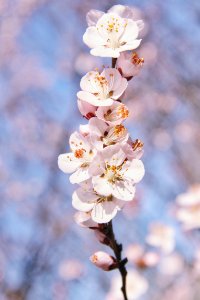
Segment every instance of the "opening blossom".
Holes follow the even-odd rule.
[[[82,90],[77,93],[77,98],[88,103],[94,106],[107,106],[112,105],[114,101],[118,99],[123,93],[127,87],[128,83],[126,79],[122,77],[118,70],[114,68],[106,68],[101,73],[94,71],[88,72],[81,80],[80,85]]]
[[[140,45],[141,39],[138,39],[139,32],[143,27],[143,22],[140,20],[137,21],[133,20],[133,13],[131,8],[124,6],[120,5],[116,5],[109,9],[107,13],[104,13],[100,11],[92,10],[87,14],[88,27],[83,37],[83,40],[88,47],[92,49],[90,53],[95,56],[110,57],[118,58],[120,54],[120,52],[130,50],[136,49]]]

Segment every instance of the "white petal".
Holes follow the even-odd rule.
[[[88,92],[80,91],[77,93],[77,97],[82,100],[87,102],[95,106],[107,106],[112,105],[113,101],[111,98],[101,100],[100,101],[97,97],[90,93]]]
[[[77,211],[74,216],[74,219],[76,223],[80,226],[85,227],[97,227],[98,225],[98,224],[94,222],[91,218],[90,213],[83,212]]]
[[[91,217],[95,222],[100,223],[105,223],[109,222],[112,218],[114,218],[117,213],[118,209],[118,206],[116,206],[115,202],[109,201],[111,202],[108,201],[104,202],[96,204],[92,210],[91,215]]]
[[[95,176],[103,174],[105,169],[105,163],[100,153],[96,155],[91,163],[89,167],[89,173],[93,176]]]
[[[89,119],[89,125],[90,131],[92,136],[95,136],[93,135],[100,137],[104,135],[104,133],[108,128],[107,124],[104,122],[100,120],[96,117]]]
[[[139,31],[140,31],[144,28],[145,24],[144,24],[143,20],[137,20],[136,23],[138,27]]]
[[[138,183],[143,177],[145,173],[144,165],[143,165],[142,161],[137,159],[133,159],[129,166],[127,161],[127,163],[123,168],[125,172],[124,173],[124,177],[128,178],[134,181],[134,183]],[[127,165],[127,169],[125,171],[125,169]]]
[[[108,196],[112,194],[112,188],[110,183],[105,179],[99,176],[94,176],[92,179],[93,186],[95,191],[99,194],[104,196]]]
[[[134,21],[129,19],[123,35],[122,34],[121,41],[123,41],[129,43],[129,41],[131,41],[135,40],[138,36],[139,31],[137,23]]]
[[[122,77],[118,70],[114,68],[105,68],[101,74],[101,76],[105,77],[108,83],[109,87],[109,91],[113,91],[119,87],[120,86]]]
[[[69,179],[72,184],[77,183],[79,183],[86,180],[90,178],[91,176],[88,171],[88,167],[83,167],[85,168],[79,167],[81,168],[77,168],[79,169],[69,177]]]
[[[96,48],[96,47],[104,45],[105,42],[104,41],[100,35],[96,27],[92,26],[90,27],[88,27],[84,35],[83,36],[83,40],[86,45],[90,48]]]
[[[109,146],[105,148],[102,152],[102,155],[104,159],[109,165],[113,165],[118,166],[122,164],[126,157],[126,155],[122,150],[119,145],[112,145],[114,146]]]
[[[95,56],[106,57],[112,57],[116,58],[120,56],[120,54],[119,49],[113,49],[103,46],[99,46],[94,48],[90,51],[91,54]]]
[[[120,86],[115,90],[114,91],[112,98],[117,100],[124,92],[126,89],[128,85],[128,81],[124,78],[122,78],[120,84]]]
[[[71,173],[77,170],[81,163],[78,159],[76,159],[73,153],[65,153],[67,154],[63,154],[59,155],[58,160],[58,165],[61,170],[65,173]]]
[[[83,91],[88,91],[86,92],[94,93],[98,92],[98,89],[96,84],[95,83],[96,78],[99,74],[99,73],[95,71],[90,71],[92,72],[88,72],[85,76],[82,77],[80,82],[80,86]]]
[[[120,47],[120,51],[124,51],[136,49],[138,46],[139,48],[140,42],[141,44],[141,39],[138,39],[131,41],[124,45]]]
[[[72,133],[69,140],[70,148],[74,151],[76,151],[78,149],[86,149],[84,150],[89,151],[91,147],[87,138],[78,132],[77,131],[73,133]]]
[[[81,188],[80,188],[74,192],[72,196],[72,204],[74,208],[81,211],[86,212],[90,211],[94,206],[94,202],[98,199],[98,196],[94,195],[96,194],[90,191],[90,192],[85,191]]]
[[[88,26],[95,26],[97,22],[99,19],[100,18],[101,18],[104,13],[104,12],[97,10],[91,10],[87,13],[86,17],[86,21],[87,19]]]
[[[127,18],[132,19],[134,15],[133,16],[133,12],[134,10],[130,7],[122,5],[115,5],[111,7],[108,11],[108,13],[114,13],[118,15],[123,18]]]
[[[84,116],[87,116],[89,114],[93,115],[94,114],[95,116],[95,112],[97,108],[97,107],[92,105],[85,101],[78,99],[77,102],[80,113]]]
[[[124,201],[129,201],[133,200],[135,193],[135,188],[131,182],[127,181],[120,181],[113,184],[112,196],[113,195],[117,198]]]

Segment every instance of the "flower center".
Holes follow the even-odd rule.
[[[116,125],[114,129],[114,133],[119,136],[119,135],[123,135],[125,131],[125,127],[121,124],[120,125]]]
[[[122,180],[122,175],[121,177],[120,171],[122,167],[122,165],[118,166],[112,165],[107,165],[106,169],[105,174],[102,175],[105,176],[106,176],[108,181],[111,183],[115,183],[117,181]]]
[[[139,58],[136,52],[133,52],[132,55],[132,59],[131,60],[134,65],[142,67],[140,66],[142,66],[144,62],[144,58]]]
[[[137,139],[132,143],[132,147],[133,151],[136,151],[138,149],[142,149],[144,144],[143,142],[138,139]]]
[[[128,117],[129,113],[128,109],[123,105],[120,105],[117,110],[117,115],[122,118],[124,119]]]
[[[83,149],[79,149],[75,150],[74,155],[76,158],[82,158],[84,155],[85,149],[81,148]]]

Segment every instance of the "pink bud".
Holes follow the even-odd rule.
[[[90,257],[91,262],[97,266],[98,267],[104,270],[104,271],[108,271],[114,269],[116,263],[115,258],[106,253],[102,251],[99,251],[95,253]]]
[[[119,55],[121,56],[117,59],[116,66],[123,77],[127,78],[128,80],[137,75],[139,72],[144,62],[144,59],[138,57],[137,53],[123,52]]]

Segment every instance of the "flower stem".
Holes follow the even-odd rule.
[[[122,260],[122,244],[119,244],[116,240],[115,235],[113,229],[112,221],[110,221],[107,225],[106,232],[107,230],[106,234],[110,242],[109,245],[112,249],[114,252],[117,262],[118,268],[122,278],[122,285],[121,290],[123,294],[124,298],[124,300],[128,300],[126,289],[126,281],[127,271],[125,265],[128,261],[127,258],[126,258]]]

